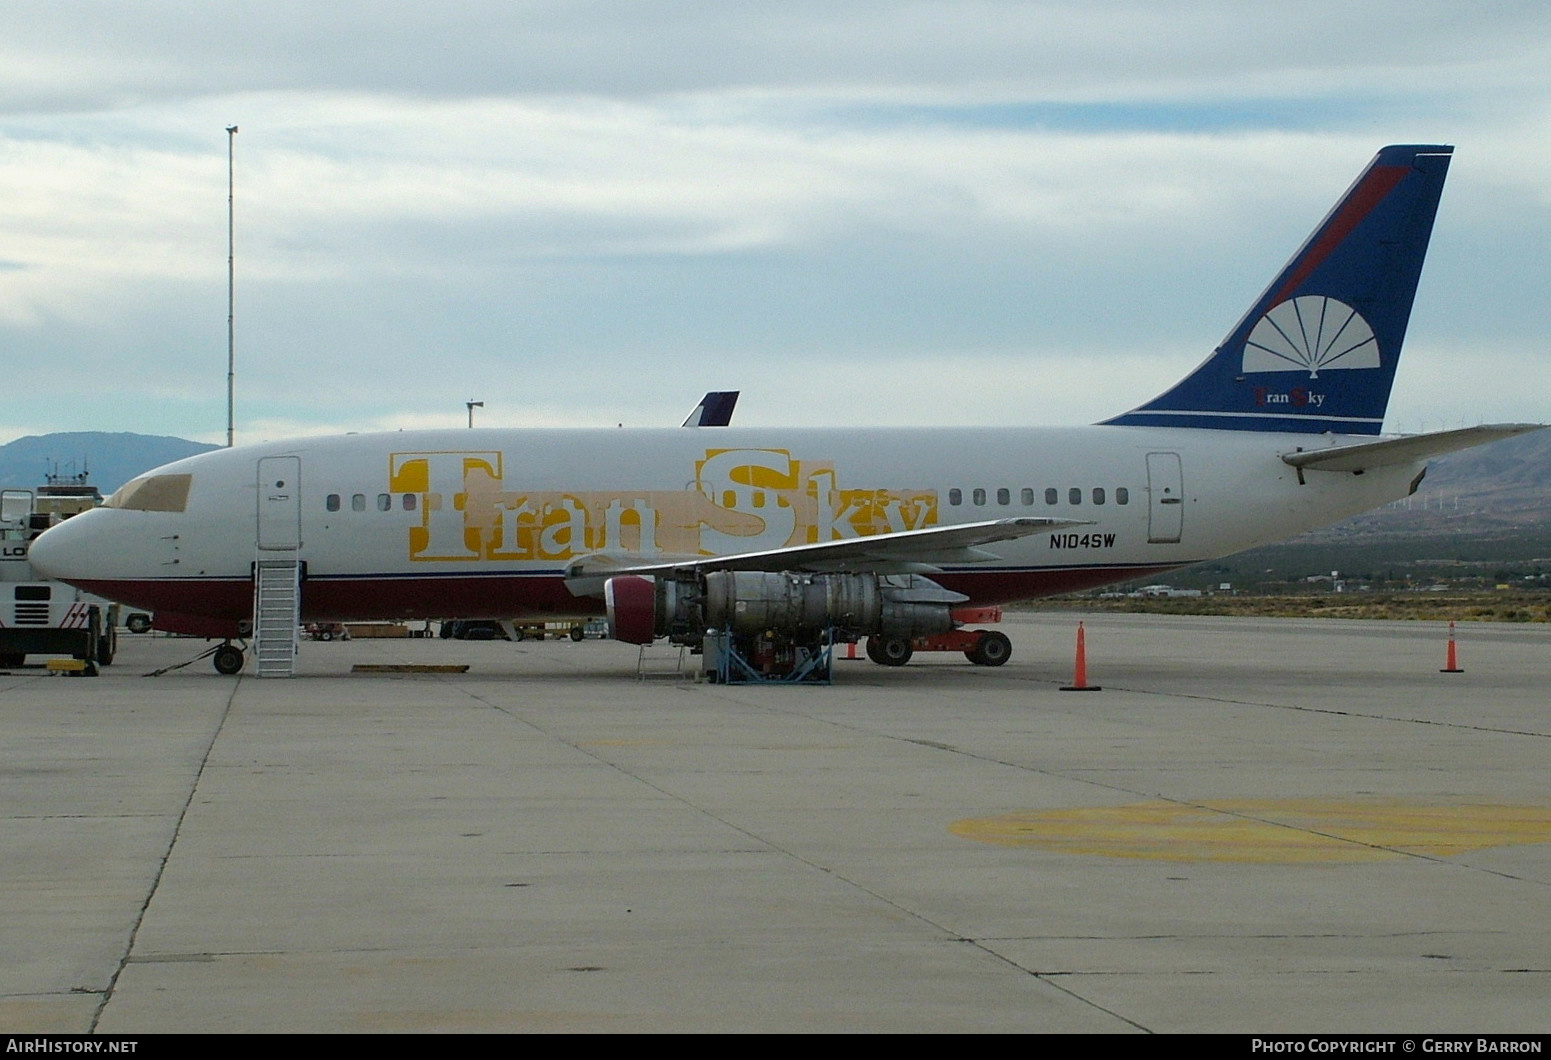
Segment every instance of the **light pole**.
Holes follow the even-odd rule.
[[[234,445],[234,194],[234,138],[239,126],[234,125],[226,127],[228,138],[228,322],[227,423],[227,448]]]
[[[473,426],[473,411],[475,407],[483,408],[485,404],[481,401],[468,400],[466,404],[468,411],[468,426],[471,430]]]

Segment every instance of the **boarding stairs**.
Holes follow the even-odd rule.
[[[257,677],[294,677],[300,614],[300,565],[295,550],[262,552],[256,564],[253,632]]]

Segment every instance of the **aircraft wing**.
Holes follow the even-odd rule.
[[[1414,462],[1541,429],[1545,424],[1495,424],[1328,448],[1303,450],[1283,454],[1281,460],[1298,469],[1360,473],[1368,469]]]
[[[1091,525],[1091,521],[1037,517],[1022,517],[949,525],[722,556],[683,557],[650,564],[629,563],[626,558],[602,554],[579,558],[567,568],[566,585],[574,595],[598,595],[607,579],[622,575],[650,576],[692,570],[705,572],[730,569],[773,572],[797,570],[816,571],[866,570],[895,572],[924,571],[943,563],[979,562],[997,558],[977,547],[1078,525]]]

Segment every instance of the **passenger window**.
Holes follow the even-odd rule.
[[[1115,489],[1115,500],[1118,505],[1127,505],[1129,501],[1129,496],[1128,489],[1124,487],[1120,487]]]
[[[334,493],[326,496],[326,510],[330,512],[336,512],[340,510],[341,504],[340,494]]]
[[[366,509],[366,500],[364,494],[357,493],[352,495],[352,510],[358,512],[364,512]]]
[[[1082,489],[1075,487],[1069,488],[1068,500],[1071,505],[1080,505],[1082,502]]]
[[[390,511],[392,507],[392,498],[390,494],[384,493],[377,495],[376,505],[378,510],[383,512]]]
[[[962,502],[962,491],[958,488],[951,488],[948,494],[949,504],[952,506],[959,506]]]
[[[1021,502],[1023,506],[1028,507],[1034,505],[1034,489],[1026,487],[1021,490]]]
[[[997,489],[997,503],[1004,506],[1010,504],[1010,490],[1003,488]]]
[[[986,490],[982,488],[977,488],[972,491],[973,503],[977,506],[983,506],[986,502]]]
[[[416,495],[411,493],[402,494],[402,508],[406,511],[414,511],[416,508]]]
[[[1044,495],[1046,505],[1056,505],[1058,502],[1058,492],[1056,488],[1045,488]]]
[[[1092,500],[1094,505],[1103,505],[1106,501],[1106,491],[1102,488],[1094,488],[1092,491]]]

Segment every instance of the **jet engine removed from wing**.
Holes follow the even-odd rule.
[[[610,637],[642,645],[658,637],[668,636],[673,643],[698,647],[708,631],[726,631],[743,638],[773,633],[788,643],[853,642],[865,636],[912,638],[946,632],[956,627],[950,611],[970,599],[918,574],[716,571],[661,578],[632,575],[612,577],[604,584]]]

